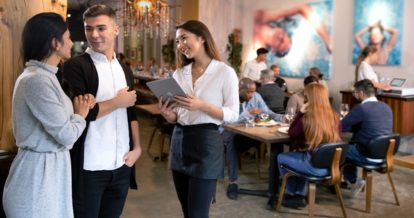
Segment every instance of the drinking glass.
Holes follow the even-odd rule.
[[[341,104],[340,113],[340,114],[342,118],[346,116],[349,112],[349,108],[348,104]]]
[[[261,113],[260,116],[261,121],[268,121],[269,119],[269,114],[265,113]]]
[[[254,127],[255,126],[255,122],[254,119],[250,119],[245,122],[245,127]]]
[[[295,113],[294,108],[289,108],[288,111],[289,112],[285,115],[286,121],[287,119],[289,126],[293,120],[293,119],[295,115]]]

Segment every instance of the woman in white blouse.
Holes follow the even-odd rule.
[[[199,21],[191,20],[176,27],[176,42],[178,53],[178,62],[179,68],[174,72],[173,77],[180,85],[186,93],[187,97],[174,97],[175,102],[170,104],[170,99],[159,99],[159,105],[162,116],[171,123],[176,123],[171,142],[171,165],[175,187],[185,217],[195,217],[199,218],[208,217],[210,205],[214,197],[217,179],[224,177],[224,146],[218,128],[224,122],[233,122],[237,120],[239,112],[238,79],[234,70],[223,62],[221,62],[216,45],[207,27]]]
[[[388,84],[384,84],[379,82],[378,76],[372,67],[371,64],[375,64],[378,58],[378,49],[373,45],[369,45],[362,50],[361,53],[358,58],[355,71],[357,81],[368,79],[373,83],[374,87],[378,89],[388,90],[392,87]]]

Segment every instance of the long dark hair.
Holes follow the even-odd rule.
[[[358,73],[361,62],[366,59],[369,55],[378,51],[377,47],[374,45],[368,45],[362,50],[357,60],[356,66],[355,69],[355,82],[359,81],[358,80]]]
[[[218,60],[221,60],[217,47],[210,32],[206,26],[206,25],[199,21],[195,20],[189,20],[177,26],[176,25],[176,30],[181,29],[183,29],[203,38],[205,42],[204,43],[204,47],[207,54],[210,58]],[[189,59],[183,54],[182,54],[177,50],[176,49],[177,55],[176,53],[178,63],[178,67],[183,67],[188,64],[194,62],[194,59]]]
[[[27,61],[32,60],[43,61],[51,55],[55,49],[52,44],[54,38],[59,42],[63,43],[63,34],[67,31],[68,27],[66,23],[61,15],[54,13],[48,12],[46,13],[40,13],[34,16],[27,21],[24,27],[22,34],[22,48],[21,50],[23,58],[23,64]]]

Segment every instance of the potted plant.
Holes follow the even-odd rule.
[[[228,59],[227,59],[229,63],[234,69],[239,76],[241,70],[240,69],[242,61],[241,56],[242,48],[243,46],[240,41],[241,35],[241,30],[236,28],[233,31],[228,37],[227,52],[228,50]]]

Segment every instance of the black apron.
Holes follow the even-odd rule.
[[[219,179],[224,178],[224,147],[222,138],[218,130],[218,126],[210,123],[211,124],[201,124],[184,126],[177,124],[174,129],[171,141],[171,169],[189,176],[202,179]]]

